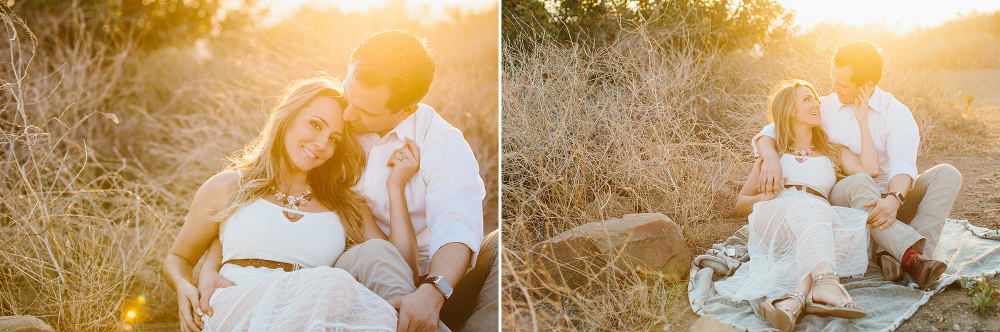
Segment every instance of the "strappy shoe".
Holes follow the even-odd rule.
[[[789,332],[793,330],[796,323],[801,316],[803,310],[806,306],[805,297],[801,292],[795,291],[784,297],[767,300],[759,304],[759,311],[763,314],[765,319],[774,327],[784,332]],[[794,312],[786,308],[779,309],[773,304],[787,299],[792,299],[796,301],[799,306]]]
[[[863,310],[847,307],[849,304],[856,303],[847,291],[839,281],[839,276],[834,270],[828,272],[824,272],[814,276],[811,289],[807,298],[808,302],[806,306],[805,313],[824,317],[829,316],[848,319],[853,319],[866,317],[867,313]],[[845,295],[846,299],[842,300],[835,306],[813,302],[813,291],[815,287],[821,285],[837,285]]]

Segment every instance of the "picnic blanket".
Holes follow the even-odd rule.
[[[926,291],[920,290],[907,274],[905,281],[898,284],[885,280],[876,264],[870,263],[863,277],[847,278],[840,280],[854,299],[868,311],[867,317],[853,320],[807,315],[796,325],[796,331],[892,331],[908,318],[933,295],[964,276],[992,275],[1000,271],[1000,235],[997,231],[971,225],[965,220],[948,219],[933,258],[948,264],[945,274]],[[696,257],[692,263],[688,293],[692,309],[699,315],[709,315],[743,330],[752,331],[776,331],[769,323],[756,313],[759,303],[764,300],[734,302],[716,292],[714,282],[733,274],[740,264],[749,260],[747,249],[748,230],[745,226],[724,242],[716,244],[703,255]]]

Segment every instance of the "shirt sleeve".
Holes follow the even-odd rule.
[[[485,195],[485,186],[479,175],[479,165],[470,147],[459,130],[452,128],[436,128],[444,134],[436,135],[429,135],[425,142],[421,157],[421,163],[427,183],[427,190],[425,198],[427,224],[430,234],[428,249],[432,261],[436,251],[446,244],[456,242],[466,244],[472,251],[470,267],[474,266],[483,237],[483,211],[482,206]]]
[[[759,155],[756,144],[758,139],[764,136],[767,136],[773,138],[777,137],[776,136],[774,127],[774,123],[766,125],[759,133],[751,139],[751,144],[753,151],[753,157],[759,157]]]
[[[916,179],[918,174],[916,164],[916,160],[920,142],[919,131],[911,112],[904,105],[893,105],[899,109],[888,110],[894,112],[888,118],[887,128],[888,136],[886,143],[886,153],[888,160],[888,180],[899,174],[906,174],[910,176],[912,180]],[[916,182],[912,181],[911,186]]]

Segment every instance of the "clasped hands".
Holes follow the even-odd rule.
[[[885,230],[894,222],[901,204],[895,197],[888,197],[879,199],[872,199],[863,204],[863,208],[872,208],[868,215],[867,222],[871,228],[877,227],[881,230]],[[780,162],[774,162],[764,158],[757,188],[762,193],[758,195],[762,201],[773,199],[784,187],[787,177],[781,177]]]

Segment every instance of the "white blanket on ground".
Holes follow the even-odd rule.
[[[868,316],[861,319],[850,320],[834,318],[823,318],[812,315],[805,316],[796,326],[796,331],[892,331],[908,318],[933,295],[964,276],[992,275],[1000,271],[1000,235],[997,231],[970,225],[967,221],[949,219],[946,223],[934,257],[946,263],[948,267],[941,279],[932,284],[929,291],[919,290],[909,277],[905,278],[906,285],[889,282],[883,278],[877,265],[870,263],[865,276],[841,280],[854,300],[868,310]],[[723,243],[714,245],[706,254],[696,257],[692,264],[688,293],[690,303],[696,314],[713,316],[742,330],[753,331],[771,331],[775,330],[770,324],[755,312],[761,300],[734,302],[716,292],[714,282],[730,275],[744,262],[748,260],[746,245],[748,236],[747,227],[743,227]]]

